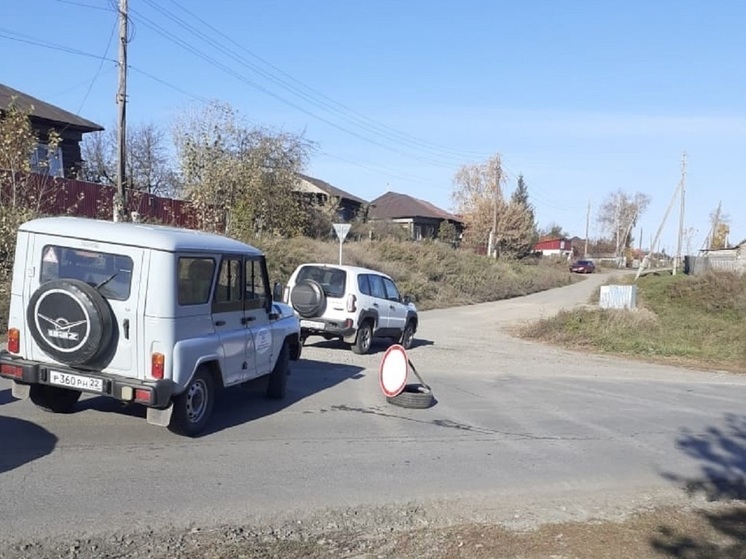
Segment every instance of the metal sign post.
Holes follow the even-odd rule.
[[[351,225],[349,224],[333,224],[333,227],[336,233],[339,240],[339,265],[342,265],[342,246],[346,237],[350,231]]]

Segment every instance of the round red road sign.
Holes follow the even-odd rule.
[[[406,351],[401,345],[395,344],[388,348],[383,357],[379,370],[379,384],[384,395],[388,397],[392,397],[396,396],[402,392],[405,386],[409,368],[409,363]]]

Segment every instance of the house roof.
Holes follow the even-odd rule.
[[[103,131],[103,127],[93,122],[78,116],[61,108],[43,101],[2,84],[0,84],[0,111],[5,110],[10,106],[14,98],[16,106],[30,113],[32,117],[66,125],[82,130],[84,132]]]
[[[330,196],[334,196],[341,199],[345,199],[362,204],[367,204],[368,202],[356,196],[334,186],[322,180],[300,173],[297,174],[301,179],[317,189]]]
[[[393,192],[388,192],[371,201],[371,217],[375,219],[391,219],[417,217],[422,217],[448,220],[463,223],[462,219],[455,215],[439,208],[429,202],[404,194]]]

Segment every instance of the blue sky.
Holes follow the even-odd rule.
[[[230,103],[252,122],[300,133],[319,145],[307,171],[311,174],[370,201],[387,190],[410,194],[451,210],[452,178],[460,165],[482,162],[498,151],[503,157],[511,191],[520,172],[524,175],[540,226],[558,222],[571,234],[584,235],[587,203],[593,212],[611,191],[645,192],[653,199],[634,234],[648,245],[680,180],[682,152],[687,151],[686,226],[698,230],[690,245],[700,249],[709,228],[709,215],[720,202],[731,219],[731,242],[746,239],[746,2],[734,0],[523,1],[447,0],[129,0],[133,31],[129,47],[128,118],[130,123],[153,122],[168,127],[181,111],[214,98]],[[1,82],[109,127],[114,127],[117,74],[113,61],[117,57],[116,18],[110,0],[5,0],[0,11]],[[678,205],[663,230],[662,245],[669,253],[675,251]],[[65,47],[65,51],[41,48],[38,41]],[[601,234],[592,218],[591,237]]]

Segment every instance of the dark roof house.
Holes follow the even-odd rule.
[[[331,197],[335,197],[339,199],[340,210],[339,211],[339,219],[344,222],[348,222],[355,218],[363,207],[367,206],[368,202],[356,196],[334,186],[324,181],[298,172],[299,182],[296,190],[313,197],[316,202],[323,204]]]
[[[439,228],[444,221],[453,224],[459,236],[463,231],[464,225],[463,220],[454,214],[441,209],[429,202],[404,194],[393,192],[388,192],[371,201],[370,220],[383,220],[397,223],[408,229],[413,240],[420,240],[426,238],[437,238]]]
[[[0,83],[0,119],[12,103],[19,108],[30,113],[31,125],[38,136],[41,147],[45,144],[52,130],[56,131],[61,137],[58,155],[61,160],[58,167],[61,174],[70,177],[76,176],[82,165],[82,160],[80,146],[83,134],[91,132],[102,131],[103,127],[93,122],[76,115],[61,108],[4,85]]]

